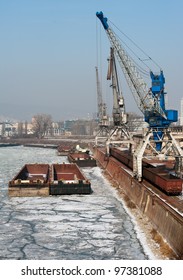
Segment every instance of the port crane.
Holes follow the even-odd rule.
[[[172,122],[176,122],[178,118],[178,112],[175,110],[167,110],[165,107],[165,91],[164,89],[165,79],[162,69],[159,74],[155,74],[150,70],[150,76],[152,85],[150,89],[141,76],[141,75],[133,61],[126,51],[108,23],[108,19],[104,17],[103,12],[97,12],[96,15],[100,20],[106,32],[111,45],[114,49],[116,56],[123,71],[125,77],[139,109],[140,109],[144,116],[145,121],[149,124],[148,129],[144,136],[142,141],[137,148],[133,155],[133,169],[134,177],[136,177],[140,182],[142,178],[142,159],[146,151],[149,150],[149,155],[157,156],[161,159],[166,159],[170,156],[174,156],[176,161],[175,168],[176,175],[181,177],[181,172],[183,153],[179,145],[171,133],[169,126]]]
[[[103,101],[102,92],[99,77],[98,71],[98,67],[96,67],[96,74],[97,92],[97,96],[98,110],[97,114],[98,122],[98,126],[99,128],[95,137],[95,143],[97,146],[99,138],[100,139],[103,140],[106,140],[108,136],[109,132],[109,118],[107,115],[106,105]]]
[[[128,120],[128,115],[126,114],[125,107],[125,103],[123,95],[119,85],[117,70],[117,69],[114,52],[114,48],[110,47],[110,55],[108,68],[107,79],[112,81],[111,88],[112,86],[113,98],[113,109],[112,113],[113,119],[113,125],[110,130],[109,136],[106,142],[107,153],[108,157],[110,153],[110,146],[114,144],[115,145],[119,145],[124,144],[122,145],[132,146],[132,140],[130,139],[130,135],[129,133],[127,124]]]

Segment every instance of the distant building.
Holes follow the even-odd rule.
[[[4,121],[6,122],[0,122],[0,137],[12,137],[17,136],[22,137],[20,136],[24,137],[24,136],[29,134],[33,134],[32,128],[32,124],[30,123],[24,122],[26,123],[20,122],[15,122],[17,123],[12,122],[12,123],[8,121]]]
[[[9,122],[1,122],[0,125],[0,136],[3,137],[8,137],[12,136],[15,130],[13,126],[14,125]]]
[[[180,110],[180,124],[182,127],[183,123],[183,98],[181,99]]]

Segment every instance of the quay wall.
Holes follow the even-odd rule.
[[[183,259],[183,216],[175,211],[171,206],[166,203],[148,187],[145,181],[141,183],[134,179],[130,170],[121,163],[112,157],[106,158],[105,152],[100,149],[96,148],[94,150],[94,157],[114,182],[122,191],[136,206],[142,213],[148,217],[151,222],[153,227],[166,241],[178,257],[178,259]]]

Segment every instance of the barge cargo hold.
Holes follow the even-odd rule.
[[[64,164],[54,164],[51,166],[51,170],[50,191],[50,195],[60,195],[81,194],[89,194],[92,192],[91,187],[91,183],[85,177],[81,172],[77,165],[75,164],[68,164],[62,163]]]
[[[80,167],[95,167],[96,165],[96,161],[93,157],[86,153],[80,152],[76,153],[70,153],[69,152],[68,159],[70,163],[75,163]]]
[[[143,178],[153,184],[164,192],[169,195],[180,195],[182,192],[182,187],[183,181],[182,179],[175,176],[174,168],[174,164],[173,161],[164,161],[152,160],[144,159],[142,163],[143,173]],[[129,152],[125,151],[120,151],[119,149],[115,148],[111,148],[110,151],[110,155],[126,166],[132,170],[133,168],[133,158],[131,154]]]
[[[75,148],[73,144],[66,144],[68,145],[61,144],[63,145],[59,145],[57,148],[57,155],[60,156],[66,156],[70,153],[74,152],[75,150]]]
[[[8,190],[9,196],[48,196],[49,194],[49,165],[47,164],[25,164],[18,174],[9,182],[9,188]]]

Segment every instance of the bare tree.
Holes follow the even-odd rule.
[[[32,122],[32,128],[34,133],[38,138],[42,138],[51,130],[52,126],[52,119],[51,115],[43,114],[38,114],[34,116],[33,115]]]
[[[18,136],[22,136],[23,134],[23,124],[24,123],[20,122],[18,124]]]

